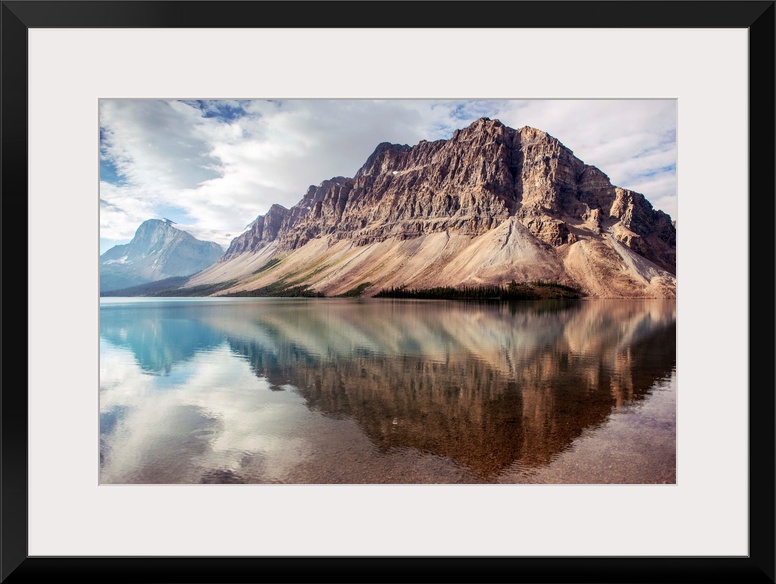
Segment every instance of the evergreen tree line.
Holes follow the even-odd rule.
[[[493,285],[453,287],[446,286],[421,289],[412,289],[404,287],[397,287],[385,289],[374,295],[375,298],[422,299],[479,300],[533,300],[551,298],[579,298],[581,295],[579,291],[569,286],[539,281],[519,284],[513,280],[505,286]]]

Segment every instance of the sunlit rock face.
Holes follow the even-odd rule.
[[[215,263],[223,253],[223,249],[216,243],[199,240],[188,233],[172,226],[171,222],[152,219],[144,222],[139,226],[132,240],[127,244],[114,246],[100,256],[100,291],[110,291],[177,276],[189,276]]]
[[[283,225],[290,215],[289,209],[277,204],[271,206],[267,213],[256,218],[246,231],[232,241],[229,247],[219,261],[224,262],[241,254],[258,250],[268,243],[275,240]]]
[[[280,281],[309,287],[333,295],[368,281],[370,292],[397,285],[427,286],[473,284],[498,284],[544,279],[575,285],[592,297],[675,297],[676,229],[668,214],[655,210],[644,195],[614,186],[603,172],[578,160],[570,149],[549,134],[530,127],[514,129],[484,117],[445,140],[423,141],[414,146],[381,143],[353,178],[335,177],[309,189],[300,202],[289,210],[276,205],[255,221],[251,229],[234,240],[220,263],[191,281],[190,286],[237,279],[231,291],[251,290]],[[256,270],[272,258],[281,261],[257,278]],[[414,257],[412,265],[391,261],[396,257]],[[495,260],[491,257],[506,247],[508,251]]]

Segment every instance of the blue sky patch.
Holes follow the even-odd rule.
[[[676,172],[676,164],[672,164],[662,167],[650,169],[644,172],[639,174],[639,178],[650,178],[654,176],[665,174],[672,174]]]
[[[202,113],[203,117],[208,118],[215,118],[222,122],[229,123],[246,115],[246,113],[239,101],[223,101],[201,100],[183,100],[184,103],[198,108]]]
[[[175,223],[188,224],[193,220],[189,215],[186,210],[176,206],[164,205],[160,205],[156,210],[158,215],[163,218],[169,219]]]
[[[100,181],[102,181],[119,186],[126,184],[125,179],[119,173],[116,167],[111,160],[101,157],[100,162]]]

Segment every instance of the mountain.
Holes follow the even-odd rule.
[[[142,222],[130,243],[113,247],[100,256],[100,292],[115,290],[176,276],[189,276],[209,266],[218,260],[223,253],[223,249],[217,243],[198,240],[188,233],[173,227],[170,221],[153,219]]]
[[[380,143],[353,178],[335,177],[311,188],[291,210],[275,204],[244,233],[234,239],[220,261],[189,280],[186,287],[221,285],[219,293],[246,293],[268,287],[273,290],[302,286],[329,296],[360,289],[366,296],[393,287],[473,286],[542,280],[572,286],[592,297],[675,297],[676,229],[669,215],[653,208],[644,195],[612,185],[606,174],[575,157],[572,151],[546,132],[529,127],[514,129],[485,117],[454,133],[450,140],[422,141],[415,146]]]

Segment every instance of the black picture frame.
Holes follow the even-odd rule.
[[[28,333],[18,321],[6,322],[2,360],[17,367],[4,369],[2,389],[2,491],[0,496],[2,508],[0,580],[12,583],[73,581],[84,582],[354,582],[774,582],[774,218],[774,1],[585,1],[421,2],[101,1],[2,1],[2,153],[3,272],[9,285],[0,290],[9,313],[27,314],[27,250],[20,254],[18,242],[28,242],[27,32],[29,28],[238,27],[354,27],[365,28],[504,27],[507,22],[519,27],[586,28],[743,28],[749,32],[749,304],[749,555],[745,557],[188,557],[28,557],[27,547],[27,458],[28,412],[26,372]]]

